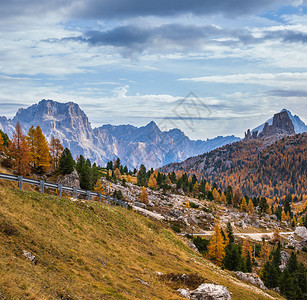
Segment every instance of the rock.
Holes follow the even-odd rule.
[[[68,174],[64,176],[60,176],[57,181],[58,184],[62,184],[63,186],[72,187],[78,187],[76,188],[80,189],[80,185],[79,176],[76,170],[75,170],[70,174]]]
[[[148,283],[143,280],[139,278],[137,278],[139,282],[143,285],[148,286],[146,287],[150,287],[149,283]]]
[[[260,225],[258,220],[255,220],[253,224],[252,225],[253,227],[258,228],[259,228],[259,224]]]
[[[231,299],[231,295],[227,288],[221,285],[219,285],[204,283],[206,284],[201,284],[198,288],[190,292],[190,299],[203,300],[229,300]]]
[[[192,299],[190,297],[190,291],[187,289],[179,289],[177,290],[181,295],[182,296],[188,299]]]
[[[266,219],[270,219],[270,216],[267,214],[265,214],[264,217]]]
[[[177,218],[181,217],[182,216],[182,212],[178,210],[174,209],[173,209],[169,211],[169,214],[174,217]]]
[[[23,250],[23,255],[34,264],[36,263],[35,259],[36,257],[32,254],[29,252],[25,250]]]
[[[306,227],[302,226],[298,227],[297,226],[294,232],[297,236],[301,237],[303,240],[307,240],[307,231]]]
[[[262,289],[267,289],[264,284],[262,280],[261,280],[257,274],[253,273],[246,273],[239,271],[235,271],[237,272],[234,272],[239,279],[250,283],[259,287]]]
[[[269,217],[272,219],[276,221],[277,221],[277,216],[274,214],[273,214]]]
[[[134,206],[146,209],[146,204],[141,202],[136,202],[135,201]]]
[[[288,253],[284,251],[281,251],[281,263],[282,265],[286,265],[289,258],[290,257]]]

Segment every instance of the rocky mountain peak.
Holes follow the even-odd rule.
[[[267,124],[266,122],[262,131],[259,135],[260,138],[266,138],[275,135],[290,135],[295,134],[295,132],[293,124],[289,116],[288,112],[284,110],[284,111],[281,112],[274,115],[272,125]]]

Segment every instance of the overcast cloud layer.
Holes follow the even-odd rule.
[[[44,98],[63,102],[70,101],[78,102],[95,127],[106,123],[143,125],[154,119],[162,129],[177,127],[194,139],[203,139],[218,135],[235,134],[241,136],[246,129],[254,127],[282,109],[287,108],[307,122],[306,98],[307,94],[307,35],[306,0],[253,0],[249,1],[227,0],[216,1],[202,0],[179,1],[175,0],[162,1],[120,0],[109,1],[93,0],[61,1],[12,0],[0,2],[0,115],[12,116],[18,108],[33,104]],[[195,100],[203,109],[195,109]],[[183,120],[193,120],[192,125]]]

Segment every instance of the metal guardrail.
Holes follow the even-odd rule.
[[[108,204],[120,205],[121,206],[125,208],[128,208],[128,204],[124,201],[108,196],[95,192],[79,189],[75,187],[68,187],[61,185],[63,184],[50,183],[46,182],[43,180],[36,180],[20,176],[11,175],[0,173],[0,179],[6,180],[15,181],[19,183],[19,189],[22,190],[23,184],[23,183],[27,183],[33,185],[40,186],[41,188],[41,192],[43,193],[45,192],[45,188],[50,188],[58,190],[59,196],[62,196],[63,191],[73,193],[75,199],[78,199],[78,195],[83,195],[87,196],[87,200],[90,200],[92,196],[94,197],[98,197],[100,203],[102,198],[106,200]]]

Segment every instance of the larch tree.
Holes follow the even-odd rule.
[[[30,164],[29,166],[30,159],[30,155],[28,145],[24,134],[23,134],[21,126],[19,122],[17,122],[11,143],[10,144],[8,153],[11,158],[13,159],[12,161],[13,169],[19,174],[23,176],[27,174],[30,170]]]
[[[145,203],[147,206],[148,202],[148,195],[145,187],[143,186],[139,196],[141,202]]]
[[[264,260],[264,262],[268,261],[270,256],[270,250],[268,246],[266,245],[268,244],[263,244],[265,245],[262,245],[260,253],[260,257]]]
[[[247,258],[248,256],[252,257],[252,247],[250,243],[247,239],[244,239],[243,241],[242,250],[242,254],[244,258]]]
[[[64,148],[59,139],[54,137],[54,135],[52,135],[49,147],[50,151],[52,167],[53,170],[56,170],[58,167],[59,158],[60,158]]]
[[[122,178],[119,168],[116,168],[114,172],[114,174],[116,178],[117,179],[121,180]]]
[[[37,168],[39,172],[43,172],[43,173],[47,172],[50,168],[50,159],[49,146],[45,136],[39,126],[37,126],[35,132],[36,149],[37,153]]]
[[[1,132],[0,134],[0,151],[1,153],[4,149],[4,142]]]
[[[280,233],[278,228],[277,226],[273,233],[272,240],[272,242],[277,243],[281,241],[281,238]]]
[[[148,183],[148,187],[152,188],[156,188],[157,186],[157,181],[155,177],[155,173],[152,173],[150,176]]]
[[[219,225],[217,223],[214,228],[214,234],[208,246],[208,254],[209,258],[213,260],[217,265],[221,266],[225,255],[225,247],[226,247],[224,239],[221,233],[221,230]]]
[[[31,127],[26,138],[30,151],[31,162],[30,163],[33,170],[40,173],[44,173],[48,171],[50,167],[50,159],[49,146],[47,141],[40,127],[38,126],[37,125],[36,130],[32,125]]]
[[[128,175],[127,178],[127,182],[130,183],[131,183],[132,179],[130,175]]]
[[[251,199],[249,199],[249,204],[248,202],[247,210],[249,214],[253,214],[254,212],[254,207],[253,203]]]
[[[246,199],[247,198],[243,197],[240,207],[240,211],[243,212],[245,212],[247,210],[247,206]]]

